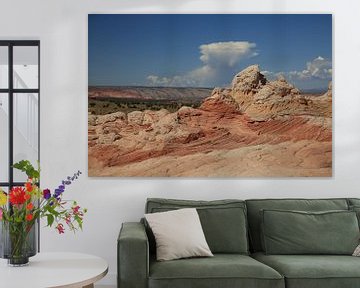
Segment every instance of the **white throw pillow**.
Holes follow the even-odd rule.
[[[359,244],[354,251],[352,255],[353,256],[360,257],[360,244]]]
[[[159,261],[172,260],[182,258],[208,256],[213,256],[206,241],[198,214],[195,208],[186,208],[177,210],[159,213],[145,214],[145,217],[155,237],[156,242],[157,260]]]

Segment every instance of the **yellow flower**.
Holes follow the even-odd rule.
[[[0,206],[3,206],[7,204],[7,197],[5,193],[0,189]]]

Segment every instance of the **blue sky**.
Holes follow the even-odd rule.
[[[323,89],[327,86],[332,74],[332,16],[328,14],[317,15],[313,14],[223,14],[219,15],[191,14],[141,14],[137,15],[119,14],[108,15],[104,14],[89,15],[89,85],[167,86],[197,86],[204,87],[225,86],[229,84],[235,74],[250,65],[258,63],[268,78],[276,78],[278,74],[282,74],[291,82],[301,89]]]

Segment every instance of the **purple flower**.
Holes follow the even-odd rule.
[[[54,196],[54,197],[58,199],[60,195],[65,191],[60,189],[55,189]]]
[[[78,179],[78,176],[82,174],[82,172],[78,170],[78,172],[74,173],[73,177],[69,176],[65,179],[67,180],[62,180],[61,185],[59,185],[57,189],[55,189],[54,193],[54,197],[59,200],[61,194],[65,191],[66,187],[64,186],[70,185],[74,180]]]
[[[43,192],[43,196],[46,200],[50,198],[51,197],[51,193],[49,189],[44,189]]]

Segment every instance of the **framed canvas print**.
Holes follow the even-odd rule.
[[[88,84],[88,166],[89,176],[156,177],[332,177],[332,14],[90,14],[88,18],[88,59],[89,63]]]

